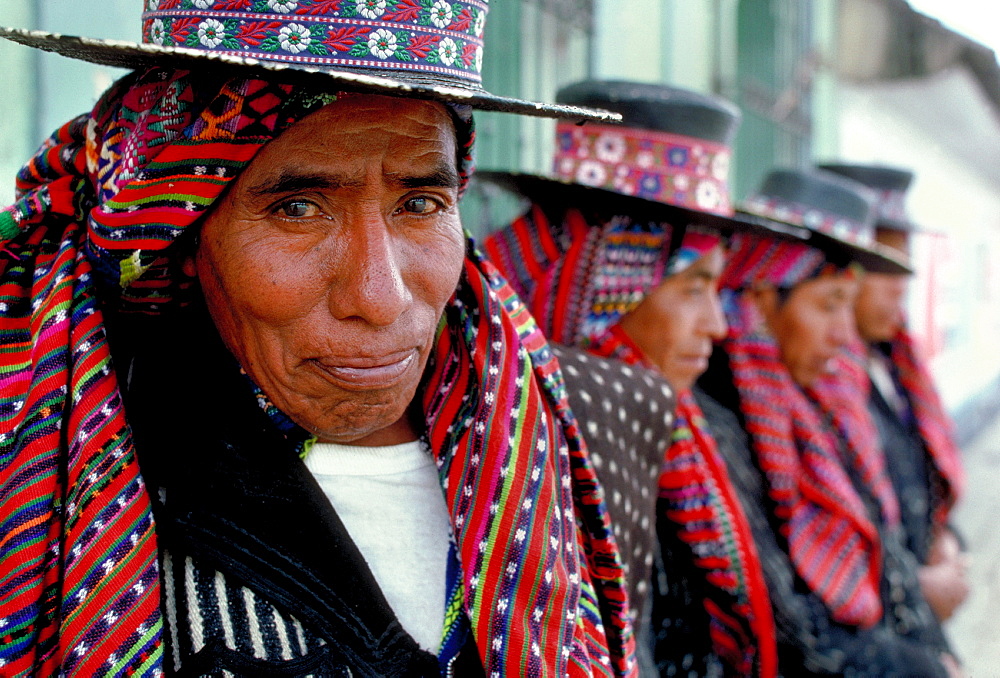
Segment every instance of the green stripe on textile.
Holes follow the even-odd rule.
[[[106,571],[97,585],[87,588],[83,582],[76,586],[68,589],[64,597],[69,598],[76,598],[81,590],[86,589],[86,596],[96,600],[114,601],[114,598],[100,596],[99,593],[110,587],[117,586],[118,591],[124,591],[131,587],[141,574],[142,568],[135,569],[130,561],[124,558],[120,558],[114,563],[114,567]],[[125,539],[124,535],[130,535],[137,525],[145,516],[140,512],[136,518],[122,533],[123,537],[110,544],[99,557],[90,556],[95,562],[108,559]],[[72,620],[82,612],[86,606],[80,605],[72,612],[64,617],[66,621]],[[133,576],[123,583],[118,573],[123,572],[123,567],[131,568],[127,572]],[[139,540],[132,550],[139,551],[138,544],[149,540],[147,529],[145,537]],[[103,614],[107,607],[101,609]],[[108,602],[106,606],[112,604]],[[129,504],[134,502],[125,502]]]
[[[132,660],[139,649],[147,646],[152,638],[158,630],[158,625],[153,624],[144,636],[137,643],[133,644],[131,649],[112,667],[112,674],[117,675],[125,669]],[[159,666],[162,656],[163,647],[161,642],[155,646],[146,661],[133,672],[127,675],[137,676],[141,676]]]
[[[205,197],[194,194],[174,193],[160,193],[147,199],[125,202],[110,200],[105,203],[108,209],[113,210],[123,210],[134,205],[150,202],[160,203],[173,201],[188,202],[204,205],[210,205],[215,199],[215,197]]]
[[[9,210],[0,212],[0,239],[4,240],[8,240],[14,237],[20,233],[21,229]]]

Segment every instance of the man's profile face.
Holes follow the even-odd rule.
[[[633,342],[642,350],[644,357],[660,371],[676,392],[690,389],[696,380],[707,368],[714,342],[723,338],[727,329],[717,290],[718,281],[725,263],[724,246],[718,245],[683,271],[667,278],[642,301],[640,305],[622,319],[621,327]]]
[[[464,239],[459,218],[455,127],[443,104],[382,96],[345,97],[304,118],[261,149],[205,220],[196,256],[185,267],[199,278],[211,315],[226,345],[275,405],[322,441],[362,445],[389,445],[416,438],[406,415],[430,353],[438,321],[457,284],[464,259]]]
[[[904,274],[890,274],[868,273],[863,279],[855,310],[858,333],[865,342],[871,343],[891,341],[903,327],[905,319],[905,305],[909,276]],[[907,259],[910,253],[909,234],[904,231],[882,228],[876,230],[876,241],[895,249]]]
[[[858,288],[858,281],[848,274],[824,275],[795,286],[788,297],[782,302],[775,287],[767,287],[755,293],[755,300],[778,344],[782,361],[788,369],[794,381],[802,387],[809,387],[827,370],[830,363],[855,335],[853,308]]]

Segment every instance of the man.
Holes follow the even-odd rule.
[[[865,346],[855,351],[866,369],[862,376],[869,394],[868,408],[877,425],[893,485],[900,500],[907,544],[922,566],[920,576],[923,593],[939,618],[946,621],[969,594],[966,558],[947,516],[959,497],[964,479],[960,455],[954,440],[953,425],[944,408],[930,376],[906,330],[904,308],[908,277],[904,275],[877,274],[864,277],[855,308],[858,333]],[[875,165],[823,165],[825,169],[857,180],[879,193],[879,217],[874,235],[877,241],[909,258],[911,234],[916,228],[905,212],[905,194],[913,179],[912,171]]]
[[[485,240],[485,248],[554,342],[583,348],[593,355],[582,364],[576,353],[558,347],[561,363],[569,353],[566,372],[571,401],[592,450],[601,456],[598,473],[610,496],[609,508],[624,549],[637,623],[640,653],[657,651],[643,666],[645,673],[670,675],[680,670],[709,675],[722,663],[731,674],[774,673],[773,630],[767,598],[746,523],[732,493],[724,466],[698,445],[669,446],[671,437],[691,442],[690,420],[697,414],[689,390],[726,329],[715,287],[726,257],[722,233],[758,227],[733,221],[727,185],[730,150],[740,115],[729,102],[674,87],[619,81],[587,81],[568,86],[556,95],[561,102],[605,107],[623,113],[624,126],[557,127],[556,180],[519,176],[501,178],[532,200],[527,213]],[[680,396],[676,428],[652,427],[636,422],[655,401],[639,381],[645,367],[657,371]],[[671,589],[670,597],[649,588],[654,557],[662,550],[663,566],[654,589]],[[636,427],[649,433],[637,454],[625,454]],[[610,368],[592,356],[621,360],[632,367]],[[595,379],[586,379],[591,363],[602,366]]]
[[[809,245],[737,236],[721,282],[730,332],[700,383],[699,401],[751,524],[773,607],[778,639],[778,667],[783,675],[946,675],[946,665],[955,668],[946,643],[920,594],[913,565],[898,538],[898,511],[871,422],[861,400],[822,386],[833,362],[853,337],[853,306],[861,270],[905,273],[907,267],[870,242],[874,204],[861,185],[818,171],[776,170],[769,174],[758,193],[746,203],[747,216],[810,228]]]
[[[19,175],[19,202],[2,212],[2,439],[5,535],[0,561],[3,672],[12,675],[619,675],[634,670],[619,561],[601,497],[544,343],[504,309],[490,288],[503,285],[464,239],[456,204],[471,171],[472,112],[457,100],[488,108],[589,116],[601,114],[494,98],[477,84],[485,3],[451,4],[433,20],[379,3],[360,4],[345,15],[329,2],[256,3],[250,17],[231,1],[148,4],[143,47],[10,30],[5,37],[90,59],[139,67],[106,92],[94,110],[61,128]],[[430,41],[434,60],[400,28],[407,23]],[[313,74],[289,72],[308,46]]]

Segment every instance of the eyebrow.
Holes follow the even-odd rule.
[[[360,186],[362,181],[328,174],[306,172],[302,173],[286,170],[276,177],[268,179],[250,188],[249,192],[256,196],[264,197],[279,194],[313,189],[328,190],[335,190],[350,186]]]
[[[337,190],[342,188],[357,187],[364,185],[364,179],[358,177],[312,172],[299,172],[292,170],[285,170],[276,177],[268,179],[250,188],[248,192],[259,197],[263,197],[306,190]],[[404,175],[398,172],[386,173],[387,179],[407,189],[439,187],[444,188],[458,188],[460,178],[454,169],[446,165],[441,165],[422,175]]]
[[[386,176],[405,188],[457,188],[460,182],[457,172],[451,167],[447,165],[441,165],[424,175],[418,175],[404,176],[399,173],[388,173]]]

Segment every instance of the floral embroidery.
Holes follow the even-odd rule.
[[[482,11],[476,10],[476,15],[474,25],[474,31],[475,36],[480,37],[483,35],[485,24],[486,13]]]
[[[754,195],[747,200],[744,206],[745,211],[779,221],[809,228],[864,247],[870,247],[874,239],[872,227],[865,223],[853,221],[835,213],[765,195]]]
[[[150,34],[153,44],[163,46],[166,33],[163,21],[159,19],[155,19],[152,23],[150,30]]]
[[[446,28],[451,25],[453,17],[452,5],[444,0],[437,0],[433,5],[430,12],[430,18],[432,23],[439,28]]]
[[[396,36],[388,30],[382,29],[377,29],[370,34],[368,40],[368,47],[372,55],[382,59],[390,58],[396,51]]]
[[[160,46],[182,46],[215,51],[230,51],[267,60],[286,60],[290,57],[308,56],[316,65],[335,66],[348,60],[356,65],[359,59],[372,68],[399,68],[450,73],[479,83],[483,59],[482,35],[487,9],[485,0],[145,0],[143,41]]]
[[[225,29],[222,23],[213,19],[207,19],[199,24],[197,34],[200,43],[210,48],[213,48],[222,43],[225,37]]]
[[[576,180],[582,184],[592,186],[599,186],[603,184],[608,176],[605,167],[601,164],[597,162],[588,160],[580,163],[576,176]]]
[[[288,13],[295,9],[298,3],[297,0],[289,0],[285,1],[281,0],[268,0],[268,6],[274,11],[280,13]]]
[[[619,163],[623,158],[626,151],[626,143],[623,137],[617,134],[603,134],[597,138],[594,148],[597,159],[603,162],[612,163]]]
[[[445,38],[440,42],[439,51],[439,57],[442,63],[448,66],[453,65],[457,56],[458,49],[455,41],[450,38]]]
[[[730,164],[730,151],[725,146],[700,139],[650,130],[593,125],[582,127],[570,124],[558,124],[557,129],[557,149],[554,167],[557,175],[562,178],[628,195],[725,216],[732,216],[727,183]]]
[[[356,5],[356,9],[359,14],[368,19],[375,19],[379,17],[386,11],[386,0],[357,0]]]
[[[298,53],[306,49],[311,42],[310,30],[301,24],[292,23],[281,28],[279,32],[279,42],[282,49],[291,53]]]

